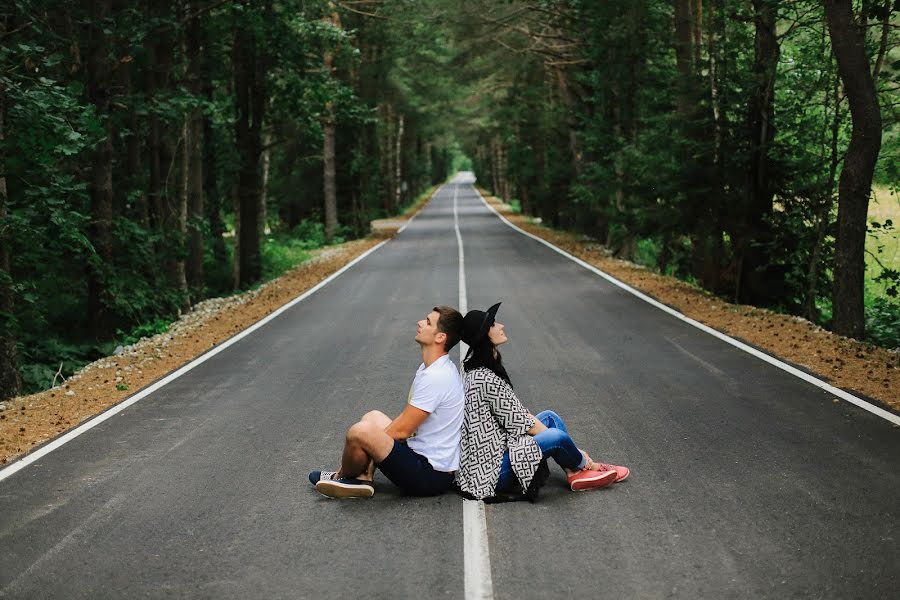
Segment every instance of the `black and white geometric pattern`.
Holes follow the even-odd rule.
[[[527,490],[542,459],[541,451],[532,437],[526,433],[534,424],[534,420],[518,399],[513,390],[506,382],[489,369],[483,367],[467,372],[465,378],[465,412],[461,440],[460,466],[456,476],[456,482],[460,489],[478,499],[494,496],[504,452],[509,449],[511,465],[523,490]]]

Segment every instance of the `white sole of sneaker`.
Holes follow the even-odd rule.
[[[570,485],[571,491],[585,491],[607,487],[616,481],[616,471],[604,471],[606,472],[597,471],[595,476],[586,477],[575,480]]]
[[[327,497],[334,498],[367,498],[374,496],[374,487],[370,485],[349,484],[334,480],[322,480],[317,483],[315,487],[316,491]]]

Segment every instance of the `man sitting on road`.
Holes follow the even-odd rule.
[[[458,370],[447,354],[459,342],[462,333],[463,317],[456,309],[438,305],[419,323],[415,339],[421,348],[423,363],[419,366],[409,393],[407,405],[398,417],[392,420],[380,411],[369,411],[347,433],[339,472],[313,471],[308,476],[318,492],[333,498],[370,497],[374,495],[373,475],[376,466],[396,485],[411,495],[424,496],[438,495],[450,489],[459,465],[461,429],[465,401],[462,381]]]

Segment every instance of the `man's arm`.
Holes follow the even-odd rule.
[[[430,414],[430,413],[409,404],[407,404],[402,413],[389,424],[385,429],[385,433],[395,440],[400,441],[406,440],[413,435],[418,428]]]

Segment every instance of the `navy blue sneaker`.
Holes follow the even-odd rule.
[[[374,486],[372,482],[351,478],[342,478],[340,479],[320,479],[315,486],[317,491],[326,496],[333,498],[366,498],[374,496]]]
[[[332,480],[337,479],[337,472],[329,471],[322,471],[316,470],[309,473],[309,480],[311,484],[316,485],[319,481],[324,480]]]

